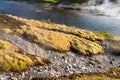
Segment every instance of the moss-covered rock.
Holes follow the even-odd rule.
[[[37,58],[31,57],[29,54],[29,56],[23,53],[21,53],[21,51],[15,46],[9,42],[4,40],[0,39],[0,71],[11,71],[9,70],[14,71],[20,71],[28,67],[29,66],[31,66],[37,63],[42,64],[44,64],[43,58],[39,57]]]
[[[33,20],[29,20],[21,18],[15,16],[7,15],[0,15],[0,19],[1,23],[3,26],[0,28],[6,28],[10,29],[13,33],[23,37],[28,40],[36,43],[40,45],[42,45],[50,49],[52,49],[61,52],[65,52],[70,50],[71,48],[81,53],[82,54],[87,55],[91,54],[104,53],[104,51],[101,45],[96,42],[104,40],[104,37],[98,33],[97,36],[94,32],[87,30],[80,29],[58,24],[50,23],[49,24],[44,22]]]
[[[99,32],[94,31],[95,34],[100,37],[103,36],[105,36],[103,37],[107,40],[112,40],[114,37],[115,36],[111,33],[107,31],[103,31]],[[101,34],[101,35],[100,36],[100,34]]]
[[[89,55],[101,53],[104,53],[104,50],[103,49],[98,43],[90,41],[91,40],[87,40],[83,38],[74,37],[76,38],[73,38],[72,43],[71,41],[72,45],[71,43],[72,48],[73,48],[81,53],[85,55]]]

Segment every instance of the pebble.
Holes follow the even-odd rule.
[[[91,64],[88,65],[93,68],[94,66]]]
[[[96,63],[94,62],[96,61],[90,60],[90,65],[91,63],[94,67]]]
[[[8,80],[9,78],[9,76],[6,76],[0,75],[0,80]]]

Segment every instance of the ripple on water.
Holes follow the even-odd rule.
[[[1,5],[0,3],[0,13],[5,14],[9,14],[25,18],[32,19],[42,20],[45,19],[49,19],[53,22],[61,24],[65,24],[71,26],[75,26],[80,28],[93,30],[102,31],[108,31],[114,34],[119,35],[120,35],[120,20],[118,19],[114,19],[110,17],[100,16],[83,15],[81,15],[67,14],[56,12],[44,11],[37,8],[33,5],[32,4],[22,3],[11,1],[0,1]]]

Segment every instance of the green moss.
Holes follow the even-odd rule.
[[[56,3],[60,0],[43,0],[43,3]]]
[[[112,40],[113,38],[113,34],[107,31],[102,31],[100,32],[95,32],[96,35],[100,35],[99,34],[105,37],[106,40]]]
[[[44,20],[46,19],[41,19],[43,20],[39,20],[41,21],[49,24],[52,23],[50,19]]]

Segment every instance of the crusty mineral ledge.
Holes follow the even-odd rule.
[[[44,22],[33,20],[31,20],[25,19],[10,15],[0,15],[0,22],[1,30],[7,33],[13,33],[23,37],[28,40],[51,49],[61,52],[65,52],[71,50],[69,49],[73,49],[81,53],[82,54],[87,55],[91,54],[104,53],[103,47],[99,44],[98,45],[97,40],[102,41],[100,40],[104,40],[104,37],[100,35],[97,34],[97,35],[92,32],[93,31],[86,30],[75,28],[69,27],[65,25],[56,24],[52,23],[49,24]]]
[[[9,42],[5,40],[1,39],[0,40],[0,71],[7,71],[11,70],[12,71],[20,71],[24,69],[29,66],[31,66],[37,64],[44,64],[44,62],[43,58],[39,57],[33,57],[26,55],[27,54],[20,51],[22,50],[20,50],[12,44]]]

